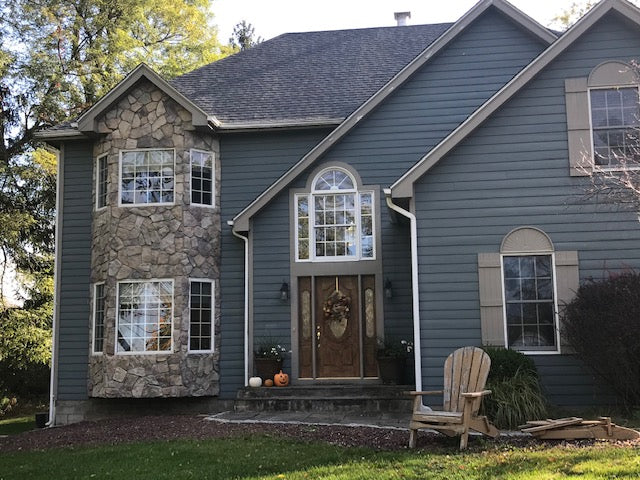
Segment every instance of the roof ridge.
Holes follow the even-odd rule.
[[[272,39],[287,35],[299,35],[321,33],[352,32],[351,31],[377,30],[384,29],[413,28],[439,26],[451,26],[456,22],[450,22],[424,23],[419,24],[399,26],[395,25],[391,25],[368,27],[346,28],[323,30],[315,30],[296,32],[285,32]],[[270,39],[266,41],[273,40]]]

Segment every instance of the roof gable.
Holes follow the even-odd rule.
[[[249,229],[249,219],[269,202],[292,181],[302,173],[357,125],[366,116],[379,105],[401,85],[407,81],[418,70],[464,31],[479,17],[490,8],[494,8],[520,25],[537,38],[544,41],[547,45],[556,39],[554,35],[518,10],[503,0],[482,0],[468,12],[444,34],[440,38],[430,45],[382,88],[364,103],[329,135],[233,219],[234,229],[238,231],[245,231]]]
[[[439,144],[425,155],[419,162],[395,182],[391,187],[391,193],[394,198],[404,198],[413,196],[413,184],[424,175],[444,157],[527,84],[539,73],[576,41],[588,30],[607,14],[611,12],[617,12],[640,27],[640,10],[625,0],[603,0],[575,24],[562,36],[508,83]]]
[[[139,81],[145,78],[170,97],[192,114],[192,122],[194,126],[207,126],[211,123],[216,124],[218,123],[216,119],[208,115],[198,106],[179,92],[170,84],[145,64],[143,63],[139,65],[120,82],[89,109],[80,116],[77,121],[77,127],[80,132],[89,132],[96,131],[96,119],[103,113],[111,107]]]

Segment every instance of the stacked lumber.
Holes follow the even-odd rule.
[[[640,432],[629,428],[619,426],[611,422],[611,417],[600,417],[596,420],[587,420],[577,417],[570,417],[559,419],[532,420],[519,427],[522,432],[528,433],[541,440],[564,440],[587,439],[620,440],[632,440],[640,438]]]

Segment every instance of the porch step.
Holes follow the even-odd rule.
[[[258,411],[343,412],[405,412],[411,410],[411,399],[405,392],[415,389],[414,385],[317,385],[315,386],[304,386],[243,388],[238,391],[234,406],[235,412]]]

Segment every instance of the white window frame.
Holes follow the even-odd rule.
[[[620,171],[624,169],[633,170],[640,170],[640,165],[628,165],[624,167],[618,166],[602,165],[596,164],[596,157],[597,155],[594,142],[594,129],[591,99],[591,92],[595,90],[610,90],[634,88],[638,91],[639,99],[640,97],[640,85],[610,85],[606,86],[598,86],[588,87],[587,92],[587,97],[589,117],[589,130],[592,159],[591,157],[592,164],[604,171]],[[640,124],[637,128],[640,135]]]
[[[106,338],[105,331],[106,317],[105,319],[106,307],[106,301],[105,282],[98,282],[93,285],[93,303],[92,319],[91,342],[91,349],[92,355],[103,355],[104,351],[104,346]],[[103,331],[102,341],[103,343],[103,349],[99,351],[96,351],[96,332],[97,310],[97,299],[98,301],[97,291],[99,286],[103,286],[103,327],[102,325]]]
[[[560,340],[559,319],[557,299],[557,273],[555,257],[555,252],[512,252],[500,255],[501,283],[502,297],[502,311],[504,330],[504,342],[505,348],[512,349],[527,355],[555,355],[560,354]],[[553,299],[554,332],[555,338],[555,350],[523,350],[511,347],[508,341],[507,308],[505,285],[504,260],[505,257],[521,257],[525,256],[551,256]]]
[[[151,279],[128,279],[122,280],[117,282],[116,305],[115,332],[115,340],[114,355],[166,355],[174,353],[175,305],[175,283],[173,279],[163,278],[153,278]],[[120,351],[119,348],[118,337],[120,313],[120,288],[122,283],[154,283],[156,282],[170,282],[172,286],[171,328],[171,348],[168,350],[146,351]]]
[[[95,167],[95,208],[97,212],[106,208],[108,204],[108,154],[107,153],[100,155],[96,158]],[[107,177],[104,184],[105,204],[106,205],[100,206],[100,179],[100,162],[104,159],[106,163]]]
[[[216,188],[215,184],[216,180],[216,161],[215,152],[199,149],[190,149],[190,157],[189,162],[190,166],[189,187],[189,192],[190,204],[200,206],[198,207],[215,208],[216,204]],[[192,184],[193,176],[193,156],[194,152],[209,155],[211,155],[211,159],[212,163],[211,167],[212,171],[211,188],[211,204],[193,202],[193,182]]]
[[[314,176],[309,191],[294,194],[294,218],[295,240],[294,245],[296,262],[347,262],[376,260],[377,253],[376,230],[376,213],[377,205],[375,191],[367,189],[360,190],[353,174],[341,167],[333,166],[323,169]],[[314,195],[330,195],[334,193],[354,194],[354,208],[356,215],[356,256],[316,256],[315,208]],[[299,258],[299,248],[298,227],[299,223],[298,199],[306,196],[308,200],[309,228],[309,259],[303,259]],[[362,214],[361,195],[371,195],[371,209],[373,255],[369,257],[362,257]],[[333,170],[341,171],[349,177],[354,185],[354,189],[320,191],[314,188],[320,177],[327,172]]]
[[[176,148],[158,148],[123,149],[119,151],[119,167],[118,190],[118,205],[121,207],[131,207],[135,208],[139,207],[156,206],[172,206],[176,204],[176,187],[177,183],[176,164]],[[173,156],[173,172],[174,182],[173,201],[171,202],[137,203],[123,203],[122,198],[123,155],[132,152],[148,152],[151,151],[171,151]]]
[[[215,281],[211,279],[199,278],[189,278],[189,294],[188,309],[189,313],[188,318],[189,318],[188,325],[188,353],[211,353],[215,352],[215,302],[216,298],[215,293]],[[191,347],[191,284],[195,282],[198,283],[209,283],[211,286],[211,348],[203,350],[192,350]]]

